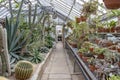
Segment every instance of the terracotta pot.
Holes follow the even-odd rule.
[[[93,52],[94,48],[92,47],[89,48],[90,52]]]
[[[89,57],[82,56],[82,60],[85,62],[87,62],[89,58]]]
[[[105,4],[106,8],[111,9],[116,9],[120,8],[120,0],[103,0],[104,4]]]
[[[120,33],[120,26],[117,26],[115,29],[116,32],[119,33]]]
[[[73,48],[77,48],[77,43],[75,42],[69,42],[69,43]]]
[[[112,27],[110,30],[110,32],[114,33],[115,31],[115,27]]]
[[[81,21],[86,21],[88,19],[84,16],[79,17],[81,18]]]
[[[99,29],[98,27],[98,32],[105,32],[105,28],[101,27]]]
[[[97,44],[99,44],[100,40],[98,39],[96,39],[95,42]]]
[[[120,52],[120,48],[117,48],[117,51]]]
[[[82,18],[76,17],[76,23],[80,23],[81,19]]]
[[[96,65],[89,65],[89,69],[93,72],[96,70],[98,69],[94,66]]]
[[[116,45],[111,46],[109,49],[112,50],[116,50],[117,49]]]
[[[80,58],[84,57],[82,56],[84,55],[80,52],[78,53]]]
[[[109,33],[111,31],[109,30],[111,29],[107,28],[106,27],[105,32]]]
[[[102,54],[98,54],[97,57],[99,59],[104,59],[104,55]]]

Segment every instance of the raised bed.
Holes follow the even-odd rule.
[[[74,57],[75,61],[79,66],[79,68],[82,72],[86,80],[98,80],[95,76],[89,69],[88,67],[82,60],[78,55],[78,53],[77,55],[78,49],[76,48],[72,48],[66,40],[65,44],[67,49],[71,50],[71,55]]]
[[[53,49],[54,48],[50,49],[49,51],[46,55],[44,59],[44,61],[43,61],[39,64],[33,64],[34,68],[34,71],[30,79],[26,79],[29,80],[40,80],[44,71],[44,70],[48,63],[50,59]],[[10,80],[15,80],[14,74],[13,76],[9,77]]]
[[[37,66],[36,67],[35,71],[32,76],[29,80],[40,80],[44,71],[44,70],[46,67],[50,59],[51,55],[53,49],[50,49],[50,50],[47,54],[44,60],[45,61],[41,61],[43,62],[41,63]]]

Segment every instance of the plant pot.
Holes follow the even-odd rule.
[[[76,17],[76,23],[80,23],[81,19],[82,18]]]
[[[109,30],[111,29],[107,28],[106,27],[105,32],[109,33],[111,31]]]
[[[98,69],[94,66],[96,65],[89,65],[90,72],[91,71],[93,72]]]
[[[86,21],[88,19],[84,16],[82,16],[80,17],[81,21]]]
[[[99,59],[104,59],[104,55],[102,54],[98,54],[97,57]]]
[[[120,8],[120,0],[103,0],[104,3],[107,9],[116,9]]]
[[[117,48],[117,51],[120,52],[120,48]]]
[[[91,51],[89,52],[93,52],[94,48],[92,47],[88,49]]]
[[[113,27],[109,30],[113,33],[115,32],[115,27]]]
[[[97,31],[100,32],[104,32],[104,28],[103,27],[99,27]]]
[[[96,39],[95,42],[97,44],[99,44],[100,40],[98,39]]]
[[[80,58],[84,57],[82,56],[84,55],[80,52],[78,53]]]
[[[82,56],[82,60],[85,62],[87,62],[89,58],[89,57]]]
[[[117,26],[115,29],[116,32],[119,33],[120,33],[120,26]]]
[[[73,48],[77,48],[77,43],[75,42],[71,42],[73,41],[69,42],[69,43]]]

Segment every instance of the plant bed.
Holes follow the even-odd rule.
[[[46,66],[48,63],[51,56],[52,50],[51,48],[48,53],[46,55],[44,59],[44,61],[42,61],[42,62],[37,64],[33,64],[33,71],[32,76],[28,79],[26,80],[36,80],[40,79]],[[11,80],[15,80],[15,75],[14,74],[8,78]]]

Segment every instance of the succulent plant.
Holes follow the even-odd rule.
[[[0,66],[2,70],[0,72],[1,74],[0,75],[5,76],[11,75],[10,64],[9,56],[8,52],[8,48],[7,44],[8,46],[7,41],[7,34],[6,29],[4,29],[1,25],[0,28],[0,42],[1,46],[0,44],[0,49],[1,55],[0,53],[1,61],[2,65]],[[8,73],[8,75],[6,75],[6,70]]]
[[[16,79],[22,80],[26,80],[26,79],[30,78],[31,75],[33,71],[33,67],[32,63],[31,63],[28,61],[20,61],[16,64],[15,69],[15,75]]]

